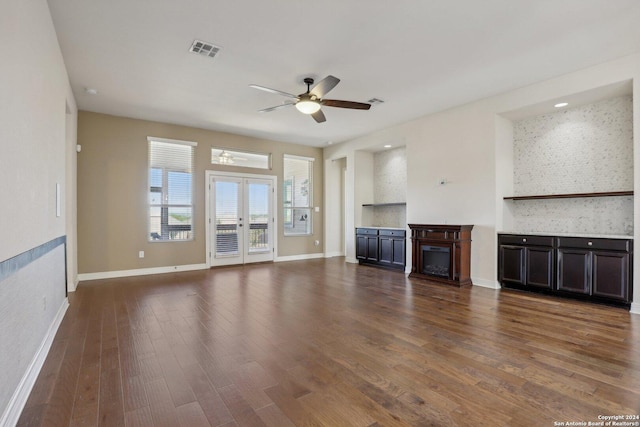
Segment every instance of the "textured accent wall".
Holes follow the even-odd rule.
[[[406,167],[406,150],[403,146],[395,149],[379,152],[374,155],[374,203],[393,203],[406,201],[407,176]],[[384,206],[369,209],[374,209],[373,216],[373,222],[375,226],[405,228],[407,223],[406,220],[406,206]]]
[[[48,253],[0,280],[0,341],[2,348],[0,354],[0,419],[8,406],[22,381],[45,338],[54,318],[65,300],[65,245],[59,245]]]
[[[623,96],[549,114],[541,115],[514,122],[514,195],[542,195],[633,190],[633,153],[632,96]],[[515,230],[562,233],[629,234],[633,233],[633,197],[601,197],[591,198],[519,201],[511,202]]]

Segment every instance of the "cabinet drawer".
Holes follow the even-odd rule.
[[[363,235],[378,235],[378,232],[379,230],[375,228],[356,228],[356,234]]]
[[[554,237],[548,236],[522,235],[499,235],[499,244],[504,245],[508,245],[547,246],[551,247],[554,246]]]
[[[607,250],[622,251],[626,252],[630,251],[631,245],[629,240],[623,239],[608,239],[596,238],[592,239],[586,238],[564,237],[558,237],[558,246],[561,248],[595,249],[596,250]]]
[[[380,229],[379,232],[379,236],[384,236],[405,237],[407,231],[403,230],[398,230]]]

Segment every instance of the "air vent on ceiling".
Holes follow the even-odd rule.
[[[384,101],[375,97],[368,100],[367,103],[374,105],[384,103]]]
[[[221,48],[211,43],[206,42],[199,40],[195,40],[189,50],[191,52],[213,58],[220,50]]]

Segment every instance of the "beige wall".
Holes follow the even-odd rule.
[[[300,145],[276,142],[220,132],[80,111],[78,121],[78,142],[83,147],[78,159],[78,256],[80,273],[97,273],[160,267],[205,264],[205,170],[211,170],[278,175],[278,189],[282,188],[283,154],[291,154],[315,158],[313,183],[314,206],[321,206],[323,191],[323,158],[321,149]],[[194,217],[195,237],[192,242],[147,242],[147,136],[197,142],[195,175],[194,179],[195,205]],[[277,257],[296,256],[322,253],[324,226],[322,213],[314,213],[314,235],[308,236],[284,237],[282,221],[279,221]],[[239,167],[211,165],[211,146],[272,153],[272,170],[268,171]],[[278,194],[278,205],[275,210],[275,215],[281,215],[282,194]],[[138,251],[145,251],[145,259],[138,258]],[[320,246],[314,246],[314,240],[320,240]]]

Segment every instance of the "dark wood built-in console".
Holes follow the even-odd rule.
[[[404,271],[406,262],[405,258],[406,237],[406,230],[370,227],[358,227],[356,230],[356,257],[360,264],[366,264],[401,270]]]
[[[409,277],[421,278],[456,286],[465,286],[473,284],[470,276],[471,240],[471,232],[474,225],[444,225],[422,224],[408,224],[411,230],[412,250],[412,270]]]
[[[498,234],[498,278],[502,287],[539,292],[629,307],[632,301],[633,270],[632,266],[633,248],[633,240],[629,238],[595,238],[537,235]]]

